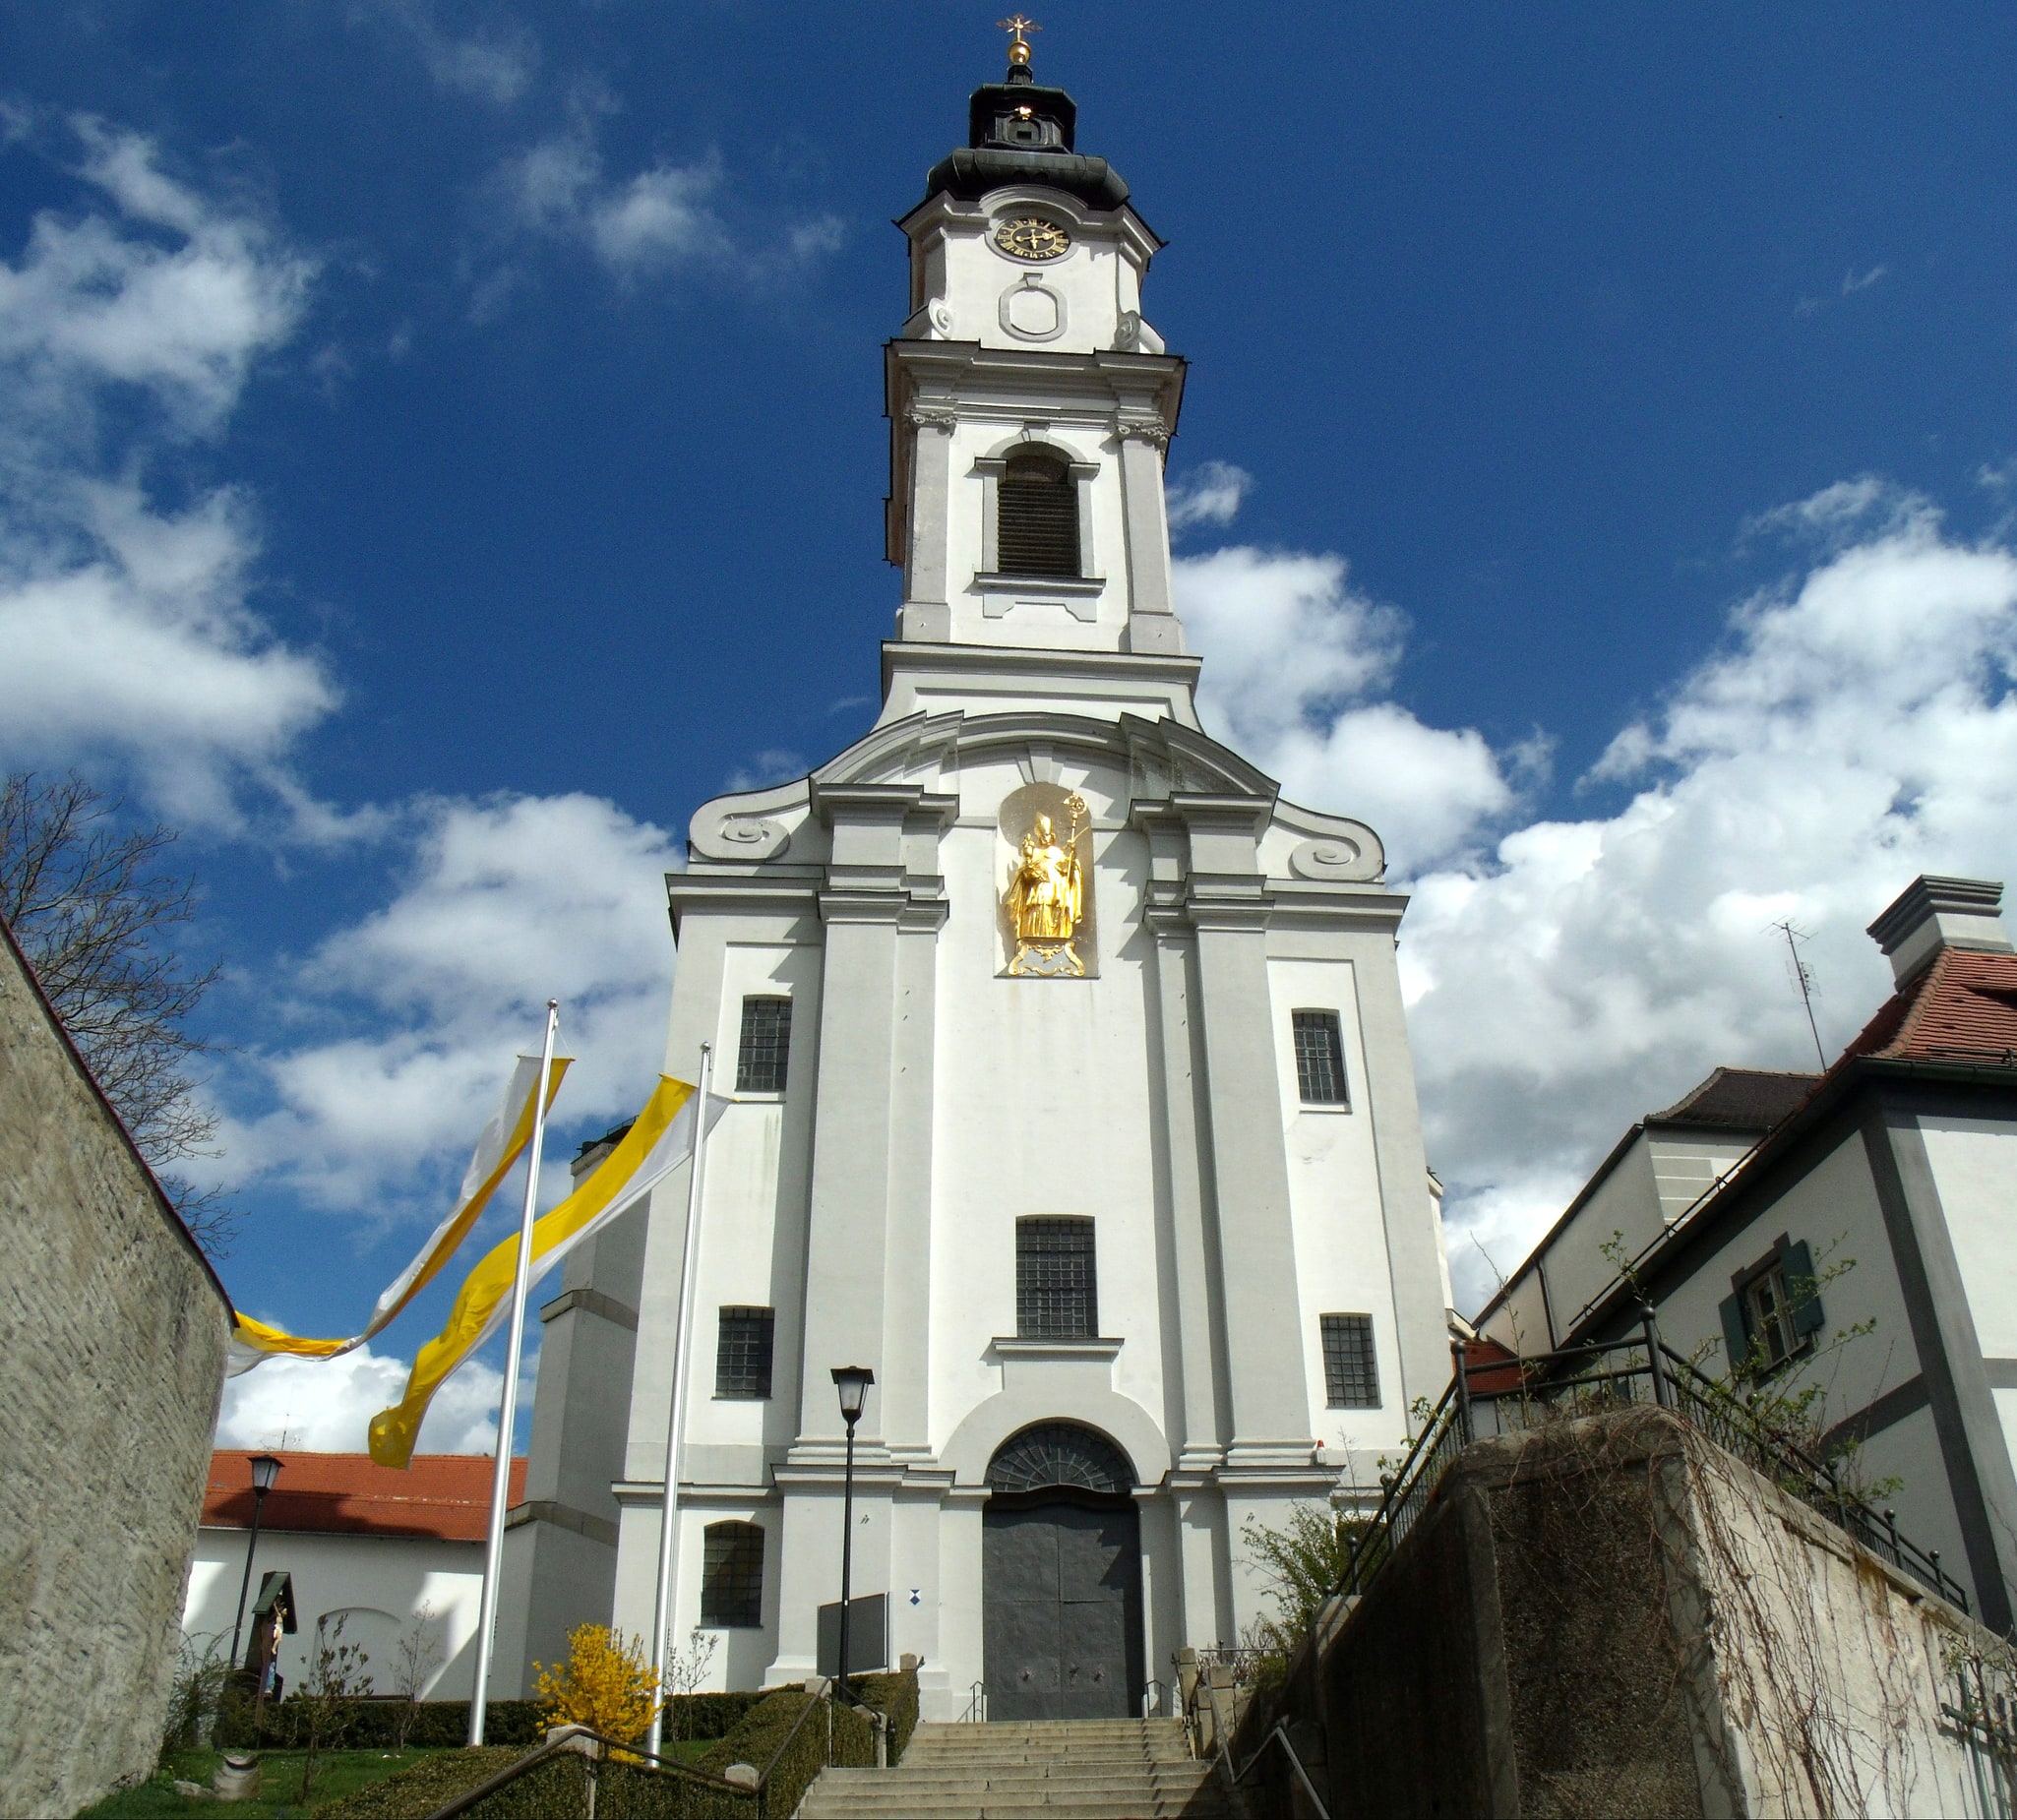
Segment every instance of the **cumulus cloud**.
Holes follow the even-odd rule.
[[[409,874],[389,904],[330,936],[278,991],[300,1030],[244,1058],[237,1091],[269,1109],[226,1122],[222,1139],[234,1177],[281,1182],[312,1204],[381,1217],[439,1211],[425,1196],[453,1178],[491,1108],[515,1054],[534,1047],[546,998],[561,1000],[564,1048],[580,1058],[556,1106],[556,1119],[615,1119],[631,1113],[660,1066],[673,953],[664,905],[663,875],[680,863],[668,835],[596,798],[576,795],[419,804]]]
[[[1169,528],[1174,536],[1202,524],[1230,525],[1254,483],[1252,474],[1231,463],[1211,458],[1171,484],[1167,496]]]
[[[1815,934],[1805,955],[1819,983],[1822,1037],[1837,1050],[1889,991],[1889,972],[1863,928],[1920,871],[2008,877],[2017,860],[2017,831],[2006,809],[2017,780],[2017,554],[1954,540],[1925,502],[1897,494],[1866,500],[1870,534],[1842,548],[1831,535],[1840,501],[1824,493],[1793,510],[1819,529],[1823,545],[1805,569],[1733,610],[1727,646],[1685,676],[1660,712],[1622,730],[1590,780],[1631,791],[1614,814],[1519,826],[1487,856],[1418,878],[1400,951],[1434,1160],[1451,1186],[1452,1266],[1473,1303],[1491,1284],[1468,1234],[1482,1236],[1502,1269],[1517,1261],[1614,1139],[1635,1119],[1677,1097],[1718,1063],[1810,1068],[1813,1049],[1773,923],[1788,916]]]
[[[76,215],[37,214],[18,260],[0,260],[0,373],[12,404],[0,440],[0,761],[64,763],[107,753],[136,769],[153,799],[188,822],[230,821],[239,785],[250,777],[296,796],[283,761],[297,736],[336,705],[338,692],[317,656],[285,645],[248,603],[248,573],[259,545],[251,499],[229,486],[201,491],[172,508],[155,502],[147,473],[161,454],[218,432],[257,364],[291,337],[303,311],[314,266],[259,218],[165,172],[153,142],[85,116],[66,129],[92,206]]]
[[[354,1453],[366,1451],[370,1419],[402,1397],[411,1362],[365,1348],[332,1361],[276,1358],[226,1383],[214,1444],[221,1447]],[[421,1425],[416,1451],[423,1453],[495,1453],[503,1372],[479,1359],[463,1365],[438,1391]]]
[[[1514,806],[1515,794],[1501,764],[1480,733],[1432,728],[1391,700],[1370,699],[1390,683],[1403,651],[1405,615],[1353,589],[1342,558],[1231,547],[1176,563],[1178,603],[1190,638],[1205,657],[1198,701],[1207,725],[1262,765],[1298,802],[1366,819],[1383,836],[1391,864],[1402,873],[1446,857]]]
[[[843,242],[844,223],[824,213],[762,228],[750,222],[730,228],[727,174],[715,154],[684,163],[663,159],[626,177],[609,175],[597,141],[594,105],[578,100],[569,126],[501,162],[491,183],[504,219],[520,233],[573,242],[587,248],[610,275],[627,284],[682,269],[762,276],[831,254]]]

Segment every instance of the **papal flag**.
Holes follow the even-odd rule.
[[[360,1347],[384,1328],[437,1275],[475,1224],[494,1191],[529,1142],[534,1121],[534,1095],[540,1064],[538,1057],[520,1057],[497,1112],[483,1129],[453,1207],[408,1265],[382,1294],[362,1331],[343,1339],[301,1338],[243,1314],[237,1314],[227,1361],[227,1373],[237,1375],[279,1354],[328,1360]],[[572,1059],[554,1057],[545,1102],[550,1107]]]
[[[612,1151],[570,1196],[534,1223],[530,1281],[535,1283],[563,1260],[570,1250],[631,1208],[692,1155],[700,1111],[693,1084],[662,1076],[644,1107]],[[419,1349],[402,1401],[372,1419],[369,1431],[370,1456],[382,1467],[407,1468],[426,1410],[442,1383],[505,1322],[511,1307],[521,1234],[516,1230],[500,1242],[468,1274],[440,1335]],[[726,1102],[710,1093],[707,1117],[711,1127]]]

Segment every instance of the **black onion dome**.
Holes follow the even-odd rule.
[[[1004,83],[976,89],[969,100],[969,146],[954,151],[931,169],[927,181],[927,196],[945,193],[963,199],[976,199],[993,190],[1019,183],[1039,184],[1071,194],[1095,209],[1114,210],[1129,201],[1129,187],[1105,159],[1074,152],[1076,105],[1065,90],[1038,86],[1026,64],[1014,64]]]

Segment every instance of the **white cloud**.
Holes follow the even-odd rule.
[[[0,761],[81,761],[108,753],[139,770],[147,795],[187,822],[230,822],[241,784],[255,777],[283,797],[300,798],[283,765],[292,742],[336,704],[336,690],[317,656],[285,646],[247,602],[247,573],[259,546],[251,501],[230,487],[199,492],[175,510],[154,504],[144,474],[163,449],[217,432],[258,361],[285,343],[299,322],[314,268],[261,221],[164,173],[153,142],[85,117],[71,123],[95,207],[74,217],[39,213],[18,261],[0,261],[0,375],[13,403],[0,442]],[[116,447],[101,447],[108,402],[139,402],[115,415],[125,429]]]
[[[1634,1119],[1674,1099],[1718,1063],[1810,1068],[1813,1049],[1773,922],[1789,915],[1815,935],[1805,953],[1822,991],[1818,1014],[1832,1054],[1889,991],[1889,973],[1863,927],[1921,870],[2006,877],[2017,864],[2017,835],[2006,807],[2017,784],[2017,554],[1952,541],[1925,503],[1895,495],[1864,501],[1877,529],[1859,543],[1824,551],[1804,574],[1734,610],[1729,646],[1686,676],[1661,713],[1620,733],[1592,777],[1635,786],[1611,816],[1532,823],[1506,835],[1490,857],[1419,878],[1400,948],[1434,1161],[1451,1186],[1452,1266],[1473,1302],[1490,1282],[1464,1235],[1477,1228],[1502,1268],[1516,1262],[1610,1144]],[[1840,502],[1822,494],[1791,511],[1830,535]]]
[[[1227,525],[1233,521],[1253,483],[1253,475],[1231,463],[1214,459],[1203,462],[1169,487],[1167,499],[1170,530],[1174,536],[1201,524]]]
[[[153,142],[87,116],[71,122],[85,152],[79,174],[114,206],[114,215],[94,211],[72,220],[48,211],[36,215],[21,261],[0,264],[0,353],[17,400],[39,430],[90,412],[97,388],[113,383],[139,387],[184,433],[208,432],[234,406],[253,361],[286,341],[298,323],[315,267],[247,213],[214,202],[162,172]]]
[[[433,81],[441,88],[506,106],[519,98],[530,84],[540,61],[539,43],[529,28],[511,20],[459,36],[442,30],[434,8],[424,0],[384,0],[378,11],[411,36]]]
[[[1266,552],[1236,546],[1176,563],[1178,605],[1190,637],[1205,658],[1198,699],[1205,722],[1276,777],[1294,801],[1366,819],[1383,836],[1391,865],[1403,873],[1452,853],[1514,805],[1514,792],[1482,735],[1434,729],[1394,702],[1364,699],[1390,683],[1402,653],[1406,616],[1350,588],[1345,562],[1336,556]]]
[[[1843,296],[1849,296],[1869,288],[1883,280],[1890,273],[1887,264],[1880,263],[1860,273],[1853,269],[1846,273],[1841,287]]]
[[[214,1441],[219,1447],[355,1453],[367,1451],[370,1419],[403,1397],[410,1362],[366,1348],[331,1361],[277,1358],[226,1382]],[[480,1360],[471,1360],[441,1385],[422,1423],[415,1451],[423,1453],[495,1453],[502,1371]],[[520,1391],[520,1407],[527,1407],[528,1386]]]
[[[626,284],[680,269],[731,273],[759,283],[836,251],[844,240],[845,223],[828,213],[764,227],[749,219],[732,226],[727,216],[728,174],[715,154],[684,163],[662,159],[627,177],[606,175],[594,118],[610,104],[592,93],[577,97],[569,126],[501,162],[491,180],[503,218],[521,232],[584,245],[610,274]],[[509,270],[485,280],[478,308],[491,307],[518,279]]]
[[[614,272],[635,274],[690,261],[720,262],[729,256],[729,238],[708,203],[722,183],[718,165],[710,162],[688,166],[658,164],[595,200],[588,212],[586,229],[598,257]]]
[[[276,1040],[246,1062],[238,1092],[269,1107],[227,1122],[223,1138],[232,1178],[281,1181],[312,1204],[386,1217],[439,1211],[427,1197],[458,1170],[518,1052],[535,1047],[545,999],[561,1000],[563,1048],[580,1058],[555,1108],[558,1121],[614,1120],[634,1112],[660,1067],[673,954],[662,879],[680,860],[667,835],[595,798],[572,796],[421,804],[410,875],[388,906],[332,935],[280,992],[302,1028],[296,1041]]]

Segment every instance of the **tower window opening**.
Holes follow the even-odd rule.
[[[1327,1404],[1331,1408],[1379,1408],[1380,1398],[1371,1314],[1361,1313],[1327,1313],[1319,1316]]]
[[[730,1520],[705,1526],[702,1598],[702,1625],[711,1628],[761,1628],[764,1532],[760,1525]]]
[[[1077,491],[1067,461],[1050,451],[1025,448],[1008,456],[998,487],[998,568],[1003,575],[1076,576],[1080,574],[1079,528]]]
[[[782,1093],[786,1085],[791,1018],[791,999],[779,996],[752,996],[744,998],[737,1066],[737,1092],[742,1093]]]
[[[1300,1101],[1306,1105],[1345,1106],[1349,1103],[1339,1015],[1334,1011],[1318,1009],[1297,1009],[1291,1013]]]
[[[1018,1219],[1016,1229],[1017,1336],[1023,1339],[1096,1338],[1098,1329],[1093,1219],[1080,1217],[1040,1216]]]
[[[771,1307],[724,1305],[718,1311],[716,1397],[759,1400],[770,1398],[774,1335],[774,1311]]]

